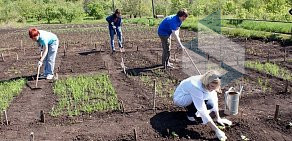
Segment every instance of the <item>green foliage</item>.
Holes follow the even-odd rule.
[[[67,115],[72,116],[79,115],[82,113],[91,113],[96,111],[100,111],[115,110],[119,108],[116,92],[113,87],[110,80],[108,75],[102,74],[97,75],[89,76],[84,76],[70,77],[66,79],[57,81],[54,86],[54,93],[58,96],[59,100],[58,104],[54,107],[50,113],[52,116]]]
[[[16,96],[20,93],[22,89],[26,82],[26,80],[24,79],[18,79],[20,80],[15,80],[7,82],[0,82],[0,115],[2,115],[2,111],[7,109],[10,103],[13,99]]]
[[[81,5],[74,4],[70,2],[65,2],[62,6],[58,6],[57,10],[56,17],[60,23],[64,23],[66,22],[71,23],[73,20],[81,18],[84,15],[83,10],[81,7]]]
[[[222,20],[221,25],[224,27],[233,27],[242,28],[250,30],[263,31],[269,32],[284,33],[288,34],[291,33],[292,25],[291,23],[273,22],[258,21],[242,20]]]
[[[95,17],[97,19],[102,19],[106,14],[105,9],[107,9],[109,7],[106,3],[102,1],[103,2],[93,2],[95,1],[91,2],[87,5],[88,11],[88,15],[91,16]]]
[[[245,63],[245,67],[257,70],[257,71],[266,73],[272,76],[278,77],[284,79],[284,80],[288,80],[291,81],[292,79],[292,73],[288,70],[284,69],[286,68],[281,68],[281,67],[275,64],[270,63],[266,62],[268,63],[261,63],[257,61],[246,61]]]

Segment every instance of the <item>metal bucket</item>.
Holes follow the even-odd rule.
[[[225,106],[224,113],[227,115],[237,115],[238,113],[239,102],[239,98],[241,94],[243,88],[242,86],[240,92],[236,92],[234,88],[232,87],[230,87],[228,91],[226,91],[224,96],[225,100]]]

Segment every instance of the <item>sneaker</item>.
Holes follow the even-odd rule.
[[[187,116],[188,120],[193,122],[197,120],[193,117],[191,117]]]
[[[120,48],[120,52],[123,52],[121,53],[125,52],[124,48]]]
[[[45,79],[47,76],[48,75],[40,74],[39,77],[39,79]]]
[[[49,80],[53,79],[54,77],[55,76],[50,74],[48,75],[47,75],[46,79]]]
[[[167,68],[175,68],[173,65],[173,63],[168,63],[167,66]]]
[[[115,50],[112,50],[112,54],[116,53],[115,52]]]

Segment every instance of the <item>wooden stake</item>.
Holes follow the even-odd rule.
[[[23,41],[21,39],[20,44],[20,48],[23,48]]]
[[[6,125],[8,125],[9,124],[8,119],[7,113],[5,109],[4,111],[4,116]]]
[[[137,132],[135,128],[134,129],[134,140],[137,141],[138,140],[137,136]]]
[[[66,44],[64,42],[63,51],[64,56],[66,56]]]
[[[34,141],[34,132],[31,132],[30,135],[30,141]]]
[[[288,80],[284,81],[286,82],[284,90],[284,93],[287,93],[288,91]]]
[[[284,51],[284,62],[286,62],[286,57],[287,51],[285,46]]]
[[[271,61],[270,60],[270,50],[268,50],[267,62]]]
[[[5,54],[1,53],[1,57],[3,62],[5,62],[4,55]]]
[[[18,53],[16,53],[16,59],[18,62],[19,58]]]
[[[278,119],[279,109],[279,105],[276,105],[275,115],[274,116],[274,120],[277,120]]]
[[[25,46],[23,46],[23,53],[25,56]]]
[[[40,113],[40,122],[45,123],[45,115],[43,110],[41,110]]]
[[[157,93],[156,84],[156,80],[154,80],[154,84],[153,87],[154,91],[153,96],[153,111],[155,114],[156,110],[156,91]]]
[[[122,100],[120,100],[122,113],[126,112],[125,111],[125,109],[124,104]]]
[[[158,53],[156,54],[157,58],[157,64],[159,59]]]

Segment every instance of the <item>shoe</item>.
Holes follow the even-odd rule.
[[[39,79],[45,79],[47,76],[48,75],[40,74],[39,77]]]
[[[115,52],[115,50],[112,50],[112,54],[116,53]]]
[[[120,48],[120,52],[123,52],[121,53],[125,52],[124,48],[122,48],[124,47]]]
[[[54,77],[55,76],[50,74],[48,75],[47,75],[46,79],[49,80],[53,79]]]
[[[167,68],[175,68],[173,65],[173,63],[168,63]]]
[[[193,122],[197,120],[193,117],[191,117],[187,116],[188,120]]]

